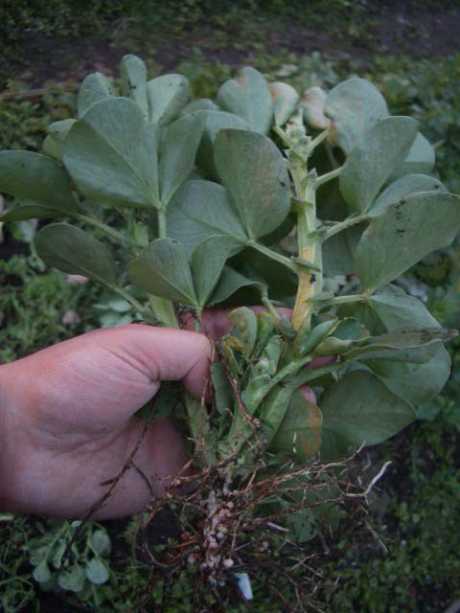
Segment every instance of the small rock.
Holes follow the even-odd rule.
[[[87,283],[89,279],[86,277],[82,275],[76,274],[69,274],[67,275],[66,275],[65,279],[68,284],[74,285],[78,285]]]
[[[73,310],[69,310],[64,313],[64,314],[61,321],[63,325],[74,325],[79,324],[81,320],[77,312]]]

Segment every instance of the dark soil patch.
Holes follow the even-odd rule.
[[[147,28],[142,32],[142,24],[138,21],[119,24],[98,37],[78,38],[64,38],[58,35],[50,36],[28,31],[24,36],[22,46],[22,57],[8,67],[9,72],[2,77],[23,80],[38,87],[48,80],[61,81],[71,78],[78,80],[91,71],[98,70],[111,75],[123,55],[134,48],[151,57],[166,71],[172,70],[179,62],[190,58],[194,50],[200,49],[204,60],[238,66],[248,61],[254,52],[268,54],[286,51],[304,55],[317,51],[332,59],[355,58],[363,60],[375,53],[407,54],[416,57],[448,56],[460,51],[460,8],[457,3],[448,3],[446,8],[419,9],[414,2],[388,2],[372,8],[367,15],[362,14],[354,18],[316,18],[314,23],[285,17],[260,20],[254,14],[254,23],[237,24],[233,21],[217,28],[213,23],[201,23],[174,33],[166,33],[164,27]]]
[[[6,260],[10,258],[15,255],[23,255],[29,252],[29,247],[26,243],[19,241],[14,240],[7,236],[4,241],[5,242],[0,243],[0,260]]]
[[[28,82],[33,86],[40,86],[48,80],[62,82],[71,78],[79,81],[91,72],[99,71],[111,76],[113,68],[118,64],[121,58],[127,51],[121,47],[114,48],[108,39],[89,38],[85,39],[63,39],[59,37],[51,37],[30,32],[24,42],[23,48],[25,60],[25,69],[15,77]]]
[[[414,11],[413,7],[402,2],[397,4],[397,13],[389,8],[375,28],[379,49],[384,52],[389,52],[393,54],[407,53],[416,57],[423,57],[444,56],[454,54],[460,50],[460,39],[458,35],[460,27],[460,8],[435,11],[431,10],[421,11]]]

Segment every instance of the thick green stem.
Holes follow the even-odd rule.
[[[297,218],[297,232],[298,256],[314,265],[317,270],[313,272],[306,270],[299,272],[299,279],[296,299],[292,317],[293,327],[297,330],[310,324],[312,313],[314,297],[322,291],[322,254],[320,236],[316,231],[318,224],[316,214],[316,190],[315,177],[309,174],[305,163],[298,159],[294,159],[291,167],[291,171],[298,201]]]

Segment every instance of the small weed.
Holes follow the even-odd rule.
[[[7,261],[0,260],[0,283],[2,290],[0,297],[0,316],[1,320],[0,335],[0,362],[7,362],[58,341],[73,336],[94,326],[95,320],[91,318],[86,305],[97,295],[97,289],[67,284],[63,275],[56,272],[42,273],[41,265],[35,257],[16,256]],[[71,312],[77,317],[64,317]]]

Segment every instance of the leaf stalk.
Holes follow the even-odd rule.
[[[369,220],[369,216],[365,214],[349,217],[342,221],[334,224],[325,231],[321,240],[325,241],[337,234],[357,224],[365,222]]]

